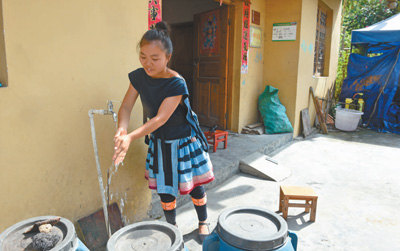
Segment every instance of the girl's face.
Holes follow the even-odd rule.
[[[171,56],[166,54],[162,49],[162,45],[160,41],[152,41],[141,46],[140,51],[140,57],[139,55],[140,62],[143,67],[148,75],[153,78],[164,78],[167,68],[167,64]]]

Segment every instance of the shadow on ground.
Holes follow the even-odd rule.
[[[332,127],[330,127],[328,135],[323,135],[326,137],[339,139],[344,141],[353,142],[383,146],[389,147],[400,148],[400,134],[378,132],[371,129],[363,128],[359,128],[355,131],[349,132],[341,131]],[[397,138],[399,141],[393,141],[393,138]],[[322,135],[316,134],[313,136],[320,136]]]

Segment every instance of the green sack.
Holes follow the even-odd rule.
[[[293,128],[286,114],[286,109],[279,100],[278,95],[278,89],[271,86],[267,85],[263,93],[259,97],[258,104],[259,110],[261,114],[265,128],[265,132],[269,134],[293,132]]]

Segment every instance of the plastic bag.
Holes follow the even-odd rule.
[[[258,104],[259,110],[261,114],[265,128],[265,132],[269,134],[293,132],[293,128],[286,114],[286,108],[281,103],[278,97],[278,89],[271,86],[267,85],[263,93],[259,97]]]

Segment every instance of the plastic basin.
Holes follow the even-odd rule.
[[[336,114],[335,127],[340,130],[345,131],[354,131],[356,130],[361,117],[362,114],[363,116],[363,112],[362,112],[355,110],[339,108],[336,108]]]

